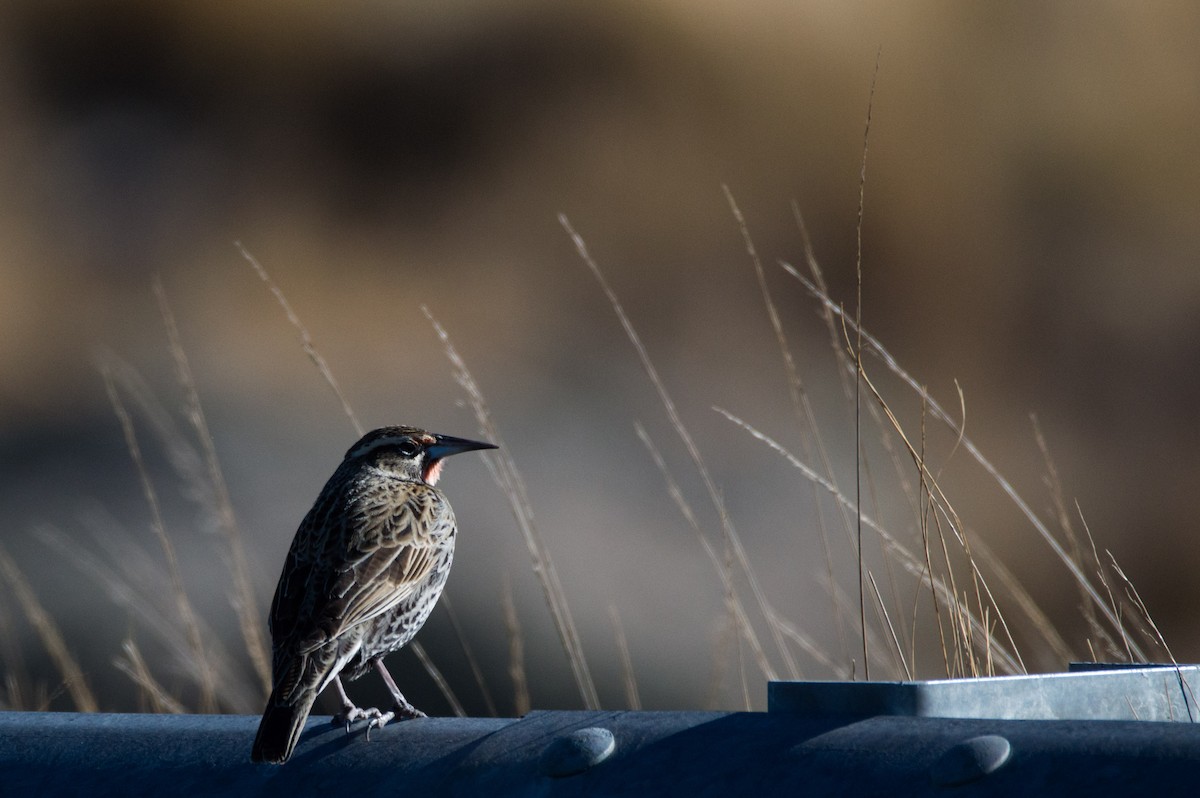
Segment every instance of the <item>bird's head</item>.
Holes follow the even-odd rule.
[[[440,475],[443,458],[462,452],[499,448],[493,444],[427,432],[418,428],[407,426],[390,426],[374,430],[363,436],[346,454],[346,461],[357,460],[395,473],[403,478],[435,485]]]

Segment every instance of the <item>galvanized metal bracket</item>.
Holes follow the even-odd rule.
[[[882,715],[919,717],[1042,720],[1127,720],[1195,722],[1200,718],[1195,688],[1200,688],[1200,666],[1123,666],[1076,664],[1069,673],[963,679],[902,682],[799,681],[773,682],[768,685],[768,708],[770,712],[799,714],[811,717],[869,717]]]

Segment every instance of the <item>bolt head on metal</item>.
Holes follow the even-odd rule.
[[[553,740],[540,757],[539,768],[544,775],[555,777],[571,776],[582,772],[608,758],[615,750],[615,738],[611,731],[598,727],[588,727],[568,733]]]
[[[1012,751],[1011,745],[1006,738],[996,735],[983,735],[968,739],[953,746],[942,754],[930,767],[931,780],[938,786],[955,786],[975,781],[999,769],[1010,759]]]

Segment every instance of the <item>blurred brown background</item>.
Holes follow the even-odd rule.
[[[777,608],[841,659],[812,526],[812,492],[779,457],[710,410],[720,404],[794,448],[798,440],[777,348],[723,183],[744,211],[844,485],[853,480],[853,430],[815,305],[775,262],[804,263],[794,199],[836,296],[853,303],[856,211],[865,114],[877,50],[881,53],[870,144],[863,233],[863,320],[946,406],[956,407],[955,378],[966,395],[968,432],[1044,518],[1052,515],[1028,415],[1037,412],[1066,485],[1099,542],[1123,563],[1181,661],[1199,659],[1196,408],[1200,395],[1200,10],[1193,4],[845,2],[459,3],[6,3],[0,23],[0,503],[6,547],[60,626],[106,709],[132,709],[134,691],[110,662],[130,635],[153,654],[155,636],[43,541],[45,524],[102,553],[107,534],[136,542],[161,572],[142,491],[94,361],[101,346],[133,365],[183,428],[183,400],[150,284],[159,275],[176,314],[242,528],[263,615],[294,528],[355,434],[279,307],[233,246],[239,240],[273,273],[367,426],[404,422],[463,436],[478,431],[421,305],[444,324],[485,392],[564,581],[606,704],[623,704],[609,605],[620,612],[647,707],[737,706],[741,689],[724,677],[722,587],[633,429],[640,421],[660,446],[715,539],[717,528],[697,479],[608,303],[556,219],[565,212],[621,297],[699,444]],[[522,624],[534,706],[579,705],[507,503],[478,457],[452,461],[445,483],[463,530],[450,594],[503,711],[512,711],[501,597],[510,579]],[[968,525],[1004,556],[1083,657],[1088,635],[1066,570],[961,451],[946,466],[947,488]],[[138,414],[143,446],[193,597],[218,634],[237,649],[227,573],[211,523]],[[8,670],[54,693],[60,680],[8,591],[2,592]],[[422,638],[474,713],[482,710],[444,615],[437,612]],[[447,711],[410,653],[395,657],[408,695],[434,713]],[[853,560],[841,536],[835,558],[845,589],[853,589]],[[1063,664],[1031,642],[1029,665],[1050,670]],[[917,402],[893,385],[892,397],[915,424]],[[761,680],[748,664],[751,693],[761,706]],[[160,680],[181,683],[164,656]],[[830,675],[801,657],[807,675]]]

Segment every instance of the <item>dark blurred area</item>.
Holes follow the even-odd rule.
[[[1200,8],[1185,2],[1143,7],[1076,3],[625,3],[574,5],[527,0],[511,3],[8,3],[0,17],[0,502],[7,550],[59,626],[106,710],[137,707],[133,686],[111,663],[130,636],[155,652],[154,634],[45,539],[48,526],[97,556],[131,557],[117,538],[145,551],[147,584],[166,584],[142,488],[96,363],[112,354],[130,364],[187,436],[186,405],[151,284],[159,277],[177,322],[239,520],[263,617],[294,528],[356,434],[273,296],[237,251],[239,241],[271,272],[365,424],[414,423],[455,435],[479,432],[422,305],[445,327],[484,391],[565,585],[606,704],[624,701],[610,606],[619,612],[646,707],[738,706],[742,698],[719,580],[634,430],[643,424],[716,541],[720,533],[700,481],[604,295],[557,219],[565,213],[611,281],[699,445],[776,608],[844,661],[821,576],[812,491],[779,456],[710,409],[717,404],[800,451],[781,358],[724,184],[744,213],[844,487],[853,484],[854,427],[817,306],[776,261],[805,265],[798,208],[835,297],[853,306],[859,178],[869,91],[878,52],[862,231],[863,322],[946,407],[957,408],[956,379],[966,399],[967,432],[1043,518],[1055,516],[1029,414],[1037,413],[1073,511],[1077,499],[1102,555],[1109,548],[1130,576],[1180,662],[1200,660],[1196,464],[1200,345]],[[512,711],[502,593],[513,586],[534,707],[577,707],[578,698],[507,501],[479,460],[452,463],[444,483],[462,530],[449,594],[503,712]],[[1073,580],[989,478],[959,449],[943,465],[945,486],[966,524],[1004,558],[1083,658],[1090,637]],[[226,646],[238,648],[227,565],[215,525],[131,398],[142,447],[193,600]],[[10,591],[0,591],[6,670],[56,696],[61,679]],[[447,616],[438,611],[421,637],[473,713],[483,711]],[[410,698],[437,714],[447,711],[413,655],[402,652],[394,669]],[[902,500],[881,496],[875,509],[901,530],[915,525]],[[844,536],[833,533],[840,582],[854,591],[854,562]],[[892,381],[889,395],[916,430],[921,403]],[[1027,637],[1027,665],[1050,670],[1064,665]],[[950,456],[953,435],[930,433],[931,461]],[[186,682],[160,650],[163,685]],[[747,661],[752,698],[765,701],[761,680]],[[801,660],[807,676],[829,676],[819,664]]]

